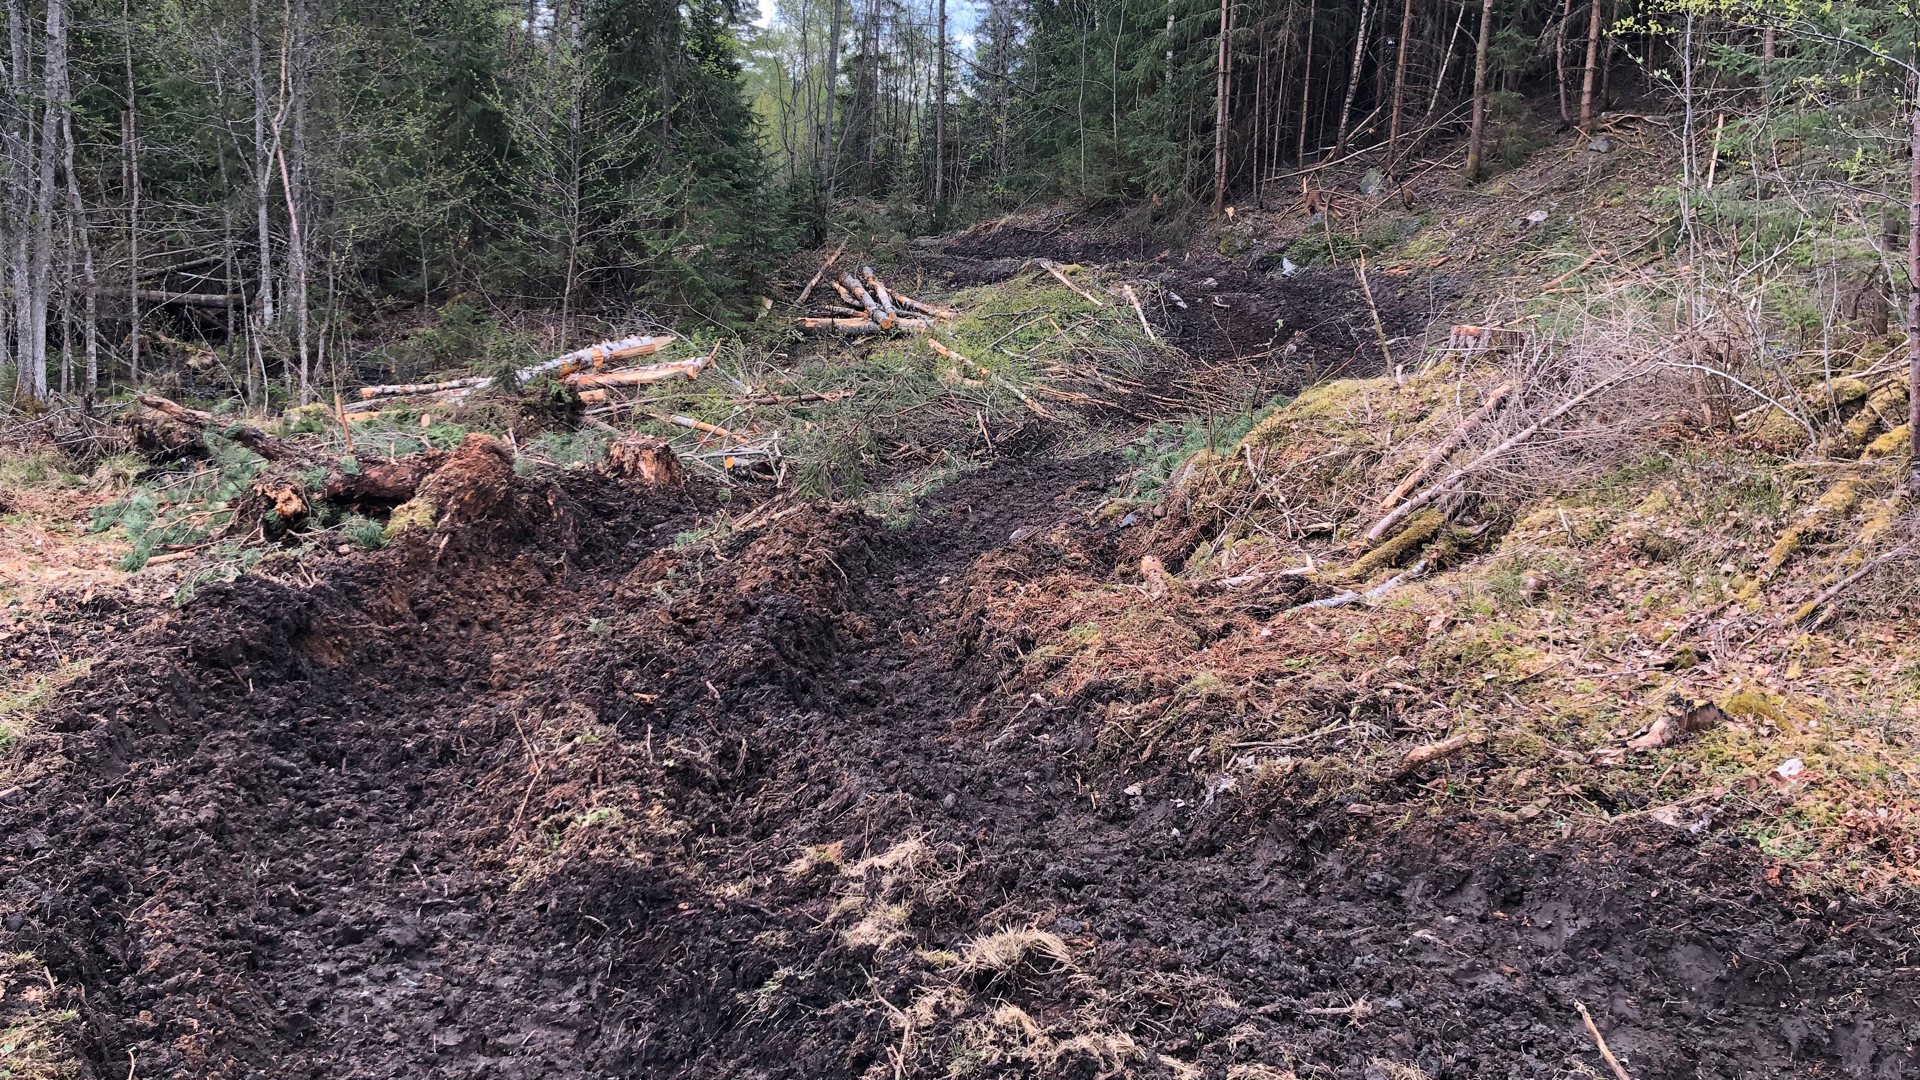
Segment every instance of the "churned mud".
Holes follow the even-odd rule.
[[[1575,1006],[1583,1003],[1636,1077],[1906,1076],[1918,1067],[1920,969],[1908,911],[1810,901],[1782,889],[1740,839],[1650,826],[1524,842],[1495,822],[1247,797],[1174,759],[1110,756],[1096,742],[1091,705],[1026,694],[985,599],[1064,573],[1120,589],[1132,537],[1086,513],[1124,470],[1118,458],[1035,426],[929,498],[915,524],[892,530],[855,511],[811,506],[708,541],[687,536],[722,508],[710,490],[648,490],[582,471],[550,483],[489,472],[484,491],[441,484],[464,512],[375,553],[315,559],[302,579],[246,577],[154,615],[59,695],[14,754],[26,783],[0,799],[0,954],[32,954],[74,1019],[63,1028],[93,1077],[691,1077],[1158,1076],[1528,1078],[1608,1075]],[[1271,347],[1231,320],[1193,336],[1243,355]],[[1274,311],[1292,311],[1286,285],[1247,279]]]

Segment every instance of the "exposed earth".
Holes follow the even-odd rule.
[[[1019,628],[994,625],[989,600],[1058,574],[1135,589],[1138,533],[1087,513],[1126,470],[1117,455],[1033,424],[928,499],[914,524],[893,530],[855,511],[784,501],[717,541],[685,538],[724,506],[708,487],[648,491],[583,469],[549,480],[476,475],[472,514],[378,552],[315,557],[300,578],[254,576],[205,588],[180,610],[89,601],[135,629],[46,709],[0,802],[0,950],[44,965],[0,971],[0,1019],[34,986],[51,987],[92,1077],[735,1077],[1094,1076],[1535,1078],[1609,1075],[1579,1006],[1637,1078],[1900,1077],[1920,1069],[1920,970],[1911,909],[1809,900],[1768,875],[1766,860],[1731,833],[1640,824],[1538,839],[1486,818],[1396,813],[1446,767],[1384,784],[1370,805],[1328,805],[1304,792],[1239,791],[1180,756],[1114,757],[1093,735],[1098,690],[1055,702],[1022,685]],[[1168,261],[1161,273],[1194,309],[1167,324],[1196,353],[1264,370],[1275,387],[1367,360],[1372,327],[1350,283]],[[937,271],[1000,274],[992,241],[975,237],[928,259]],[[1431,281],[1379,300],[1395,334],[1424,323]],[[1067,258],[1145,258],[1153,253],[1044,248],[1026,235],[1007,249]],[[1304,349],[1281,355],[1274,320],[1308,331]],[[1244,626],[1195,627],[1199,648]],[[744,491],[730,508],[740,517],[772,492]]]

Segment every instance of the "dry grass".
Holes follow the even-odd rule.
[[[82,1061],[73,1038],[79,1015],[59,1005],[57,989],[50,974],[29,953],[0,954],[0,1078],[7,1080],[74,1080],[82,1075]]]
[[[1069,947],[1061,937],[1048,931],[1029,929],[1006,929],[975,938],[962,946],[960,968],[963,972],[995,978],[1014,975],[1025,970],[1041,976],[1077,971]]]

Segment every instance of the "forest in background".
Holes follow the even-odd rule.
[[[1699,225],[1734,225],[1742,247],[1798,243],[1800,221],[1827,220],[1833,249],[1858,266],[1857,292],[1889,300],[1902,280],[1914,18],[1875,4],[1750,3],[1743,0],[1174,0],[988,0],[962,42],[944,0],[782,0],[764,26],[728,0],[425,1],[397,8],[334,0],[173,3],[8,0],[1,167],[9,179],[0,221],[6,268],[0,337],[16,400],[83,395],[175,368],[251,402],[307,400],[360,365],[396,372],[508,363],[602,327],[676,315],[726,322],[753,308],[773,266],[854,210],[905,234],[929,232],[1021,205],[1068,199],[1142,210],[1142,220],[1184,221],[1236,202],[1293,204],[1307,187],[1304,170],[1376,153],[1375,191],[1419,165],[1428,149],[1466,139],[1468,181],[1536,150],[1525,119],[1557,112],[1563,130],[1591,131],[1595,115],[1628,100],[1680,129],[1686,175],[1656,196],[1678,204],[1669,246],[1699,243]],[[404,357],[369,342],[379,328],[425,323]],[[505,322],[539,327],[518,337],[495,332]]]

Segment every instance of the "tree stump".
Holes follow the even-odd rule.
[[[635,434],[622,437],[611,445],[603,469],[606,474],[638,483],[647,487],[670,488],[679,487],[686,482],[686,471],[666,441],[656,437]]]

